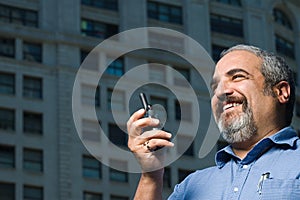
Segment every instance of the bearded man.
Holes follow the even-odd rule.
[[[300,199],[300,141],[295,131],[290,125],[292,120],[295,97],[295,85],[292,71],[282,58],[256,47],[245,45],[237,45],[222,53],[221,57],[216,66],[213,76],[211,87],[213,93],[211,104],[215,120],[223,137],[230,144],[216,154],[216,166],[194,172],[187,177],[179,184],[175,186],[174,191],[169,198],[170,200],[199,199],[219,200],[228,199],[242,199],[247,200],[252,199]],[[170,142],[171,134],[164,131],[158,131],[154,134],[141,133],[144,127],[157,125],[159,121],[143,117],[145,110],[139,110],[132,115],[128,121],[127,126],[129,136],[128,147],[134,153],[141,164],[142,168],[146,168],[158,159],[151,150],[161,147],[171,147],[175,144]],[[153,171],[144,171],[141,176],[139,184],[135,195],[135,199],[157,200],[162,198],[163,168]]]

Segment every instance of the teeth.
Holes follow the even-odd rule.
[[[241,104],[239,103],[228,103],[230,104],[226,104],[223,108],[223,111],[232,107],[238,106]]]

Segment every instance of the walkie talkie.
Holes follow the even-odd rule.
[[[146,111],[145,117],[148,117],[153,118],[154,116],[154,112],[152,108],[152,105],[148,103],[146,96],[144,93],[140,93],[140,95],[139,95],[144,108]]]

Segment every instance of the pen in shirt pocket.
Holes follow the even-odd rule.
[[[265,172],[267,173],[263,173],[261,176],[257,186],[257,191],[259,194],[260,196],[262,192],[263,183],[265,180],[270,178],[270,172]]]

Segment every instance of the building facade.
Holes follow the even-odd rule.
[[[92,58],[90,65],[97,72],[102,69],[96,66],[109,64],[97,86],[86,83],[81,84],[79,97],[81,104],[80,108],[88,113],[91,107],[95,108],[98,120],[91,119],[83,113],[78,132],[73,121],[72,95],[75,78],[79,68],[94,47],[107,38],[120,32],[141,27],[163,27],[183,33],[200,43],[216,62],[221,51],[235,44],[242,43],[254,45],[277,53],[285,58],[293,69],[298,86],[300,75],[300,8],[298,0],[172,0],[40,0],[14,0],[8,1],[0,0],[0,181],[0,199],[89,200],[104,199],[121,200],[132,199],[140,174],[118,170],[105,165],[90,154],[85,145],[90,142],[104,148],[109,146],[105,136],[115,145],[126,150],[127,135],[122,131],[126,124],[117,125],[112,115],[112,109],[124,116],[140,107],[134,98],[122,90],[114,91],[114,86],[128,71],[136,66],[149,63],[160,63],[170,68],[166,68],[157,65],[149,66],[146,79],[175,85],[181,96],[185,96],[183,103],[179,103],[175,95],[166,88],[155,85],[146,85],[135,92],[133,97],[140,91],[145,91],[152,104],[160,104],[165,108],[168,118],[165,129],[171,132],[177,132],[179,122],[183,122],[183,126],[188,127],[195,123],[191,114],[194,108],[186,91],[186,85],[182,84],[181,79],[185,78],[193,88],[201,104],[199,112],[209,113],[209,96],[199,84],[200,77],[189,63],[164,51],[152,50],[143,50],[130,52],[113,60],[112,53],[127,46],[111,46],[103,49],[97,58],[100,63],[95,64]],[[214,165],[214,155],[218,149],[225,145],[221,138],[204,159],[198,156],[206,131],[201,125],[195,138],[187,133],[180,134],[175,142],[175,151],[182,156],[165,169],[164,185],[164,197],[171,193],[174,186],[192,171]],[[183,43],[169,35],[160,35],[146,42],[155,44],[166,43],[180,49]],[[300,94],[297,93],[293,124],[296,130],[300,131]],[[108,163],[118,163],[125,166],[130,165],[126,159],[108,159]],[[144,77],[132,77],[128,84],[140,81]],[[170,69],[178,71],[182,76],[171,73]],[[208,75],[212,74],[213,68],[207,70]],[[202,119],[206,125],[209,119]],[[182,108],[191,112],[181,112]]]

